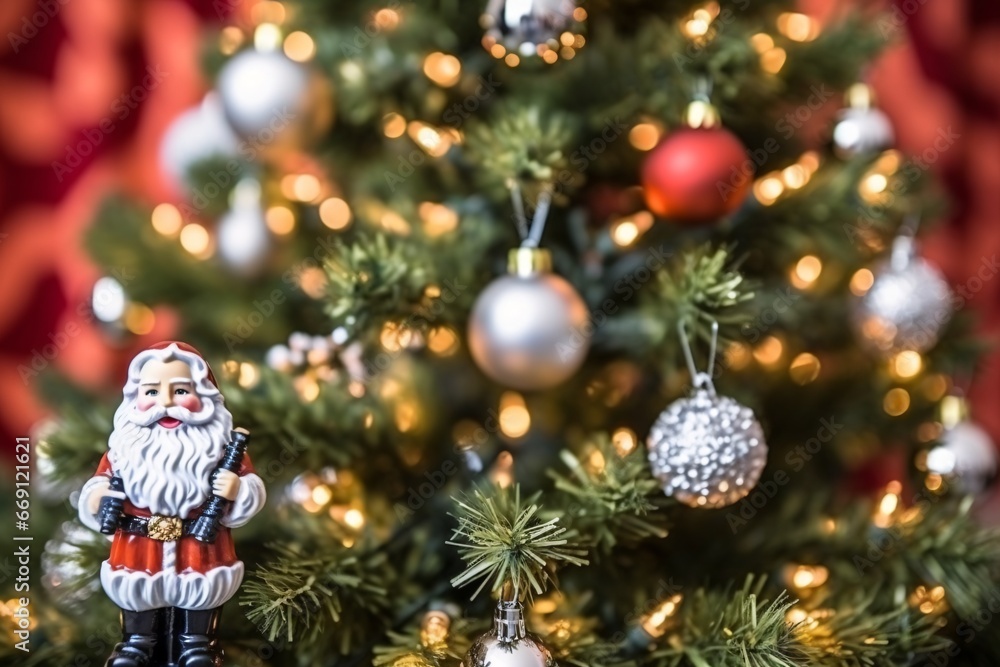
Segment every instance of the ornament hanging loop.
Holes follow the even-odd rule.
[[[682,318],[678,323],[678,331],[682,348],[691,378],[693,386],[697,389],[706,389],[713,397],[716,393],[713,381],[714,370],[717,353],[719,326],[717,320],[712,320],[710,344],[707,371],[699,372],[696,367],[686,326],[685,319]]]
[[[920,222],[920,217],[916,214],[909,214],[898,230],[897,236],[893,242],[891,250],[890,261],[893,268],[898,271],[904,270],[911,263],[916,251],[916,235]]]

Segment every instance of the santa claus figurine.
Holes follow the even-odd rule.
[[[216,667],[223,662],[216,634],[220,607],[236,593],[244,575],[244,565],[236,557],[229,528],[245,525],[262,507],[266,499],[263,481],[254,473],[249,457],[233,447],[232,416],[225,407],[211,370],[200,353],[187,343],[167,341],[140,352],[130,363],[123,401],[116,412],[109,447],[94,476],[84,485],[79,498],[79,518],[90,528],[114,533],[109,559],[102,564],[101,579],[105,592],[121,609],[123,638],[107,661],[107,667]],[[207,539],[195,521],[207,507],[224,508]],[[114,511],[108,528],[108,507]]]

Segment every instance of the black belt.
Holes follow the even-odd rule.
[[[144,517],[122,514],[118,528],[124,532],[162,541],[169,541],[178,539],[182,536],[190,536],[195,520],[181,520],[174,517],[166,517],[158,516]],[[152,521],[154,528],[151,536],[150,525]]]

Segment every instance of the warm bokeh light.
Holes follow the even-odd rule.
[[[407,125],[405,118],[398,113],[393,112],[386,114],[383,118],[383,133],[389,138],[397,138],[401,136],[405,133]]]
[[[519,438],[523,436],[529,431],[531,424],[531,418],[522,396],[518,392],[508,391],[503,394],[500,401],[499,419],[498,419],[501,431],[504,435],[510,438]]]
[[[319,213],[322,223],[329,228],[336,230],[342,229],[348,226],[352,220],[352,216],[350,208],[346,201],[340,198],[333,197],[325,200],[319,205]]]
[[[793,285],[799,289],[804,289],[812,286],[821,275],[823,267],[822,261],[817,257],[813,255],[806,255],[799,260],[794,268],[790,277]]]
[[[311,202],[317,199],[321,193],[321,185],[319,180],[315,175],[309,174],[300,174],[292,177],[290,192],[290,198],[304,202]]]
[[[635,148],[642,151],[648,151],[655,147],[658,143],[661,135],[661,130],[657,125],[650,122],[641,122],[633,127],[630,131],[628,136],[631,145]]]
[[[775,336],[768,336],[754,349],[753,356],[761,365],[773,365],[779,362],[783,353],[783,345],[780,339]]]
[[[219,50],[224,55],[231,55],[237,51],[244,42],[245,36],[243,32],[239,27],[233,26],[226,26],[221,30],[219,38]]]
[[[829,579],[829,570],[825,567],[821,565],[799,565],[786,567],[785,576],[786,582],[793,587],[800,590],[817,588],[823,585]]]
[[[298,62],[306,62],[312,59],[316,51],[315,41],[306,33],[301,31],[296,31],[289,34],[284,41],[284,53],[292,60]]]
[[[424,74],[432,81],[442,87],[451,87],[458,83],[461,75],[461,64],[458,58],[452,55],[439,52],[435,52],[428,55],[425,59],[423,65]]]
[[[203,258],[210,250],[210,238],[206,229],[202,226],[196,223],[192,223],[183,227],[180,233],[180,242],[182,247],[188,252],[196,257]]]
[[[779,31],[791,40],[799,42],[806,42],[814,40],[818,37],[820,32],[818,22],[810,16],[799,13],[783,13],[778,16],[777,25]]]
[[[777,74],[781,70],[787,59],[787,54],[785,50],[779,47],[775,47],[761,54],[761,66],[763,70],[771,74]]]
[[[774,176],[768,176],[757,181],[754,185],[753,190],[755,198],[763,205],[770,205],[780,197],[784,191],[784,184],[780,179]]]
[[[377,11],[374,16],[375,22],[384,29],[389,30],[395,29],[398,25],[400,21],[400,15],[396,10],[388,8],[384,8]]]
[[[774,39],[769,35],[765,33],[757,33],[751,37],[751,44],[758,53],[762,54],[775,47]]]
[[[133,303],[127,306],[124,316],[124,325],[130,332],[136,335],[144,335],[149,333],[153,330],[155,323],[155,316],[153,310],[143,304]]]
[[[615,430],[612,435],[612,443],[618,455],[624,457],[634,451],[638,444],[638,438],[635,432],[628,428],[623,427]]]
[[[295,216],[293,211],[287,207],[283,206],[272,206],[266,210],[265,217],[267,226],[275,235],[286,235],[292,232],[295,226]]]
[[[168,236],[175,236],[181,229],[183,222],[182,216],[179,210],[174,205],[167,203],[161,203],[154,208],[151,215],[151,222],[154,230],[163,235]]]
[[[508,53],[504,59],[506,64],[511,67],[517,67],[520,63],[520,59],[517,54],[513,53]]]
[[[897,387],[892,389],[886,393],[883,402],[884,411],[891,416],[899,416],[905,413],[909,409],[910,403],[910,395],[905,389]]]
[[[286,10],[284,5],[280,2],[268,0],[254,4],[251,9],[251,18],[254,23],[267,23],[282,24],[286,19]]]
[[[448,327],[438,327],[430,331],[428,335],[427,345],[431,352],[440,356],[449,356],[455,353],[459,347],[459,340],[454,330]]]
[[[272,23],[262,23],[255,28],[253,39],[255,48],[259,51],[269,52],[277,50],[280,46],[282,42],[282,31],[278,26]]]
[[[256,366],[248,362],[243,362],[239,364],[239,369],[237,381],[240,386],[246,388],[251,388],[257,385],[260,378],[259,372]]]
[[[815,355],[808,353],[802,353],[795,357],[790,366],[789,370],[790,376],[795,383],[801,385],[805,385],[810,383],[817,379],[821,370],[821,364],[819,360]]]
[[[726,348],[725,353],[726,367],[735,370],[740,370],[746,367],[750,362],[753,356],[750,349],[746,344],[739,342],[733,342]]]
[[[868,292],[874,283],[874,275],[869,269],[863,268],[854,273],[850,282],[850,291],[856,296],[862,296]]]
[[[422,202],[418,208],[418,213],[424,225],[425,230],[429,236],[438,236],[452,231],[457,228],[459,220],[458,212],[443,204],[431,202]]]
[[[922,357],[918,352],[910,350],[899,352],[892,360],[892,369],[895,376],[901,379],[908,379],[914,377],[919,374],[922,368]]]
[[[300,289],[307,295],[315,299],[321,298],[324,294],[327,281],[326,275],[323,269],[314,266],[303,269],[299,275],[298,280]]]
[[[683,598],[681,594],[676,594],[660,604],[655,610],[645,617],[641,623],[642,628],[650,637],[657,638],[663,636],[666,632],[670,625],[670,620],[676,613]]]

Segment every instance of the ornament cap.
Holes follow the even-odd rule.
[[[494,617],[494,630],[496,634],[496,638],[502,642],[511,642],[521,640],[527,636],[523,613],[523,608],[519,601],[506,601],[500,600],[497,605]]]
[[[940,415],[940,421],[944,429],[951,429],[963,421],[967,420],[969,415],[969,411],[967,402],[964,397],[956,395],[948,395],[942,399],[939,407]]]
[[[508,270],[510,274],[522,277],[529,277],[545,273],[550,273],[552,269],[552,262],[551,253],[545,249],[534,247],[520,247],[510,251],[508,255]]]
[[[708,101],[703,99],[696,99],[688,105],[685,115],[685,121],[688,126],[692,128],[698,128],[709,129],[720,125],[721,123],[717,109]]]
[[[858,82],[854,84],[847,89],[845,96],[846,103],[850,108],[857,109],[870,109],[874,103],[874,94],[871,88],[867,84]]]

